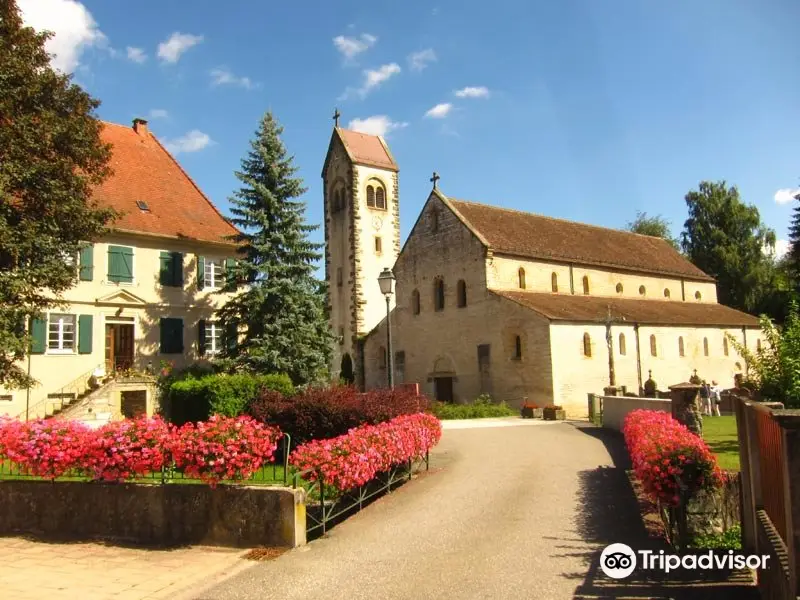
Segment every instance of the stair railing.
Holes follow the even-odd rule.
[[[64,408],[89,390],[88,380],[98,371],[102,371],[106,377],[108,374],[105,362],[94,366],[93,368],[74,379],[62,387],[54,393],[48,394],[40,401],[30,406],[24,411],[19,414],[17,418],[27,420],[32,418],[47,417],[62,411]]]

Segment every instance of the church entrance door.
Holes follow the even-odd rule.
[[[453,402],[453,377],[436,377],[434,380],[434,393],[436,401],[447,402]]]

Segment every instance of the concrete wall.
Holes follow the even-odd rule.
[[[419,382],[423,393],[434,397],[434,377],[453,374],[455,402],[472,402],[483,392],[518,407],[526,396],[531,401],[546,403],[551,397],[549,324],[534,313],[489,292],[485,282],[486,253],[484,247],[436,195],[431,194],[394,269],[397,280],[397,303],[392,315],[393,348],[405,353],[405,368],[401,374],[396,368],[396,381]],[[386,346],[386,331],[383,323],[365,339],[366,384],[368,389],[387,385],[387,372],[382,359]],[[444,281],[445,302],[443,311],[434,310],[434,282],[438,277]],[[478,360],[478,345],[488,345],[490,356],[488,370],[481,375]],[[466,307],[458,307],[458,281],[463,281],[466,287]],[[420,295],[420,314],[414,315],[413,296],[415,289]],[[521,337],[522,355],[518,360],[515,356],[515,336]]]
[[[717,301],[716,286],[713,282],[702,282],[686,280],[676,277],[661,277],[642,274],[575,266],[572,270],[568,264],[500,255],[495,255],[487,271],[487,279],[490,287],[497,289],[512,290],[519,290],[519,268],[525,269],[526,290],[538,292],[552,292],[552,274],[556,273],[558,293],[567,294],[583,294],[583,276],[588,277],[590,295],[642,299],[665,300],[665,290],[669,290],[669,299],[681,302],[684,293],[686,301],[713,303]],[[640,286],[645,286],[645,295],[640,294]],[[622,284],[622,292],[617,292],[617,284]],[[700,292],[701,298],[695,299],[695,292]]]
[[[640,409],[671,413],[672,400],[666,399],[657,399],[621,396],[602,396],[603,410],[603,427],[612,429],[618,431],[622,431],[623,423],[626,415],[635,410]]]
[[[200,319],[210,319],[216,310],[226,302],[229,296],[208,288],[197,290],[197,256],[225,259],[234,255],[231,247],[127,234],[114,234],[94,245],[94,269],[92,281],[82,281],[63,294],[68,306],[49,311],[56,314],[76,315],[76,341],[74,351],[65,353],[47,352],[30,356],[31,374],[40,384],[30,390],[30,407],[45,403],[48,394],[56,393],[79,377],[105,365],[105,324],[129,319],[134,327],[134,366],[142,370],[150,363],[157,369],[161,360],[172,361],[179,367],[202,359],[198,352],[198,323]],[[135,280],[131,283],[107,282],[109,245],[133,246],[134,250],[133,268]],[[183,318],[184,322],[184,353],[163,355],[159,352],[160,338],[159,322],[161,317]],[[182,288],[161,286],[159,280],[161,250],[184,253],[184,284]],[[0,388],[0,415],[16,416],[25,411],[27,391]],[[79,354],[77,346],[77,319],[79,315],[92,315],[92,353]],[[27,361],[19,365],[27,371]]]
[[[204,485],[155,485],[83,483],[79,482],[0,481],[0,535],[27,534],[44,538],[91,539],[107,539],[145,545],[167,545],[198,544],[233,547],[274,546],[295,547],[306,543],[305,494],[303,490],[257,486],[220,486],[214,489]]]

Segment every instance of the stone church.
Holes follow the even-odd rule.
[[[324,184],[326,262],[331,328],[338,337],[334,352],[334,373],[366,389],[388,386],[388,367],[392,365],[395,384],[416,382],[429,397],[450,402],[469,403],[483,393],[516,407],[525,402],[562,405],[571,417],[587,414],[587,393],[600,393],[608,386],[625,386],[629,392],[639,393],[650,376],[662,391],[693,374],[728,389],[747,366],[724,334],[728,333],[753,351],[762,344],[757,318],[717,303],[716,282],[661,239],[452,198],[439,189],[434,173],[433,188],[403,246],[400,238],[398,166],[383,138],[334,127],[322,173]],[[396,278],[395,292],[389,299],[393,360],[387,356],[386,303],[377,279],[384,268],[390,268]]]

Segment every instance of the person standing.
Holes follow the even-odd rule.
[[[702,380],[700,384],[700,394],[703,414],[706,416],[711,416],[710,395],[710,390],[708,385],[706,381]]]
[[[709,398],[710,396],[711,413],[715,416],[721,416],[720,409],[719,407],[721,402],[721,390],[716,380],[712,380],[712,385],[710,389]]]

